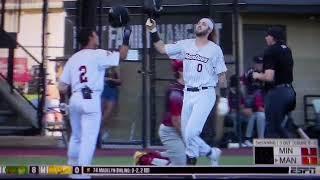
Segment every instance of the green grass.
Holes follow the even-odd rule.
[[[56,165],[62,165],[66,164],[67,161],[65,157],[55,157],[51,156],[45,157],[30,156],[26,157],[8,157],[0,156],[0,164],[3,165],[29,165],[36,164],[34,165],[40,164],[51,165],[55,164]],[[96,165],[132,165],[133,163],[132,157],[126,156],[120,156],[118,157],[101,157],[95,158],[93,164]],[[251,165],[253,161],[252,157],[248,156],[224,156],[222,157],[221,158],[221,165]],[[209,165],[209,160],[206,158],[200,158],[198,162],[199,162],[198,165]]]

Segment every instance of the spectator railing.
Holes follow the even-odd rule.
[[[312,102],[313,99],[320,98],[320,95],[304,95],[303,99],[304,107],[304,118],[306,125],[315,125],[316,123],[316,113],[313,105]]]

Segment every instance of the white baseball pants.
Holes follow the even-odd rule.
[[[76,92],[72,94],[70,101],[69,110],[70,122],[72,131],[69,144],[68,151],[68,165],[90,165],[95,151],[97,139],[100,127],[101,119],[101,93],[95,92],[92,93],[92,99],[83,99],[81,92]]]
[[[200,156],[206,156],[211,150],[211,148],[200,136],[205,123],[215,103],[216,97],[215,89],[213,87],[208,89],[202,90],[195,92],[188,91],[184,90],[184,95],[181,119],[182,132],[183,136],[186,146],[186,155],[193,158],[194,157],[196,158]]]
[[[159,130],[159,136],[161,140],[162,143],[166,149],[166,154],[170,160],[171,161],[170,165],[176,166],[178,165],[182,165],[180,166],[186,165],[186,161],[185,146],[182,137],[178,134],[176,129],[173,127],[169,127],[162,124],[161,123]]]

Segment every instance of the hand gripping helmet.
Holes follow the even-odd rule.
[[[130,20],[129,16],[128,9],[122,6],[113,6],[109,11],[109,22],[111,26],[116,28],[118,27],[122,27],[127,25]]]
[[[143,9],[144,13],[148,15],[150,19],[151,18],[159,18],[160,14],[163,9],[162,4],[162,0],[144,0],[144,5]]]

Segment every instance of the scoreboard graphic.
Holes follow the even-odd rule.
[[[65,176],[79,176],[83,177],[98,176],[110,176],[119,175],[128,176],[137,175],[141,176],[146,175],[204,175],[252,175],[257,176],[261,175],[265,176],[268,175],[273,177],[279,175],[310,175],[320,177],[319,154],[319,148],[317,140],[295,139],[254,139],[253,156],[254,165],[248,166],[219,166],[215,167],[207,166],[179,166],[175,167],[155,166],[79,166],[57,165],[40,165],[18,166],[0,166],[0,177],[4,175],[15,176],[24,176],[29,177],[30,175],[35,176]]]
[[[93,176],[103,176],[126,175],[131,177],[133,175],[203,175],[253,175],[257,176],[261,175],[265,176],[266,175],[274,176],[281,175],[306,175],[306,174],[320,177],[320,166],[236,166],[220,166],[216,167],[206,166],[201,166],[171,167],[147,166],[77,166],[55,165],[41,165],[37,166],[33,165],[31,166],[0,166],[0,177],[4,175],[15,176],[28,177],[29,175],[36,176],[53,176],[55,177],[60,176],[65,177],[71,175],[82,176],[86,177]]]
[[[257,165],[272,165],[287,166],[294,165],[313,166],[317,165],[319,160],[318,155],[319,151],[318,150],[318,144],[317,140],[295,139],[254,139],[254,163]]]

